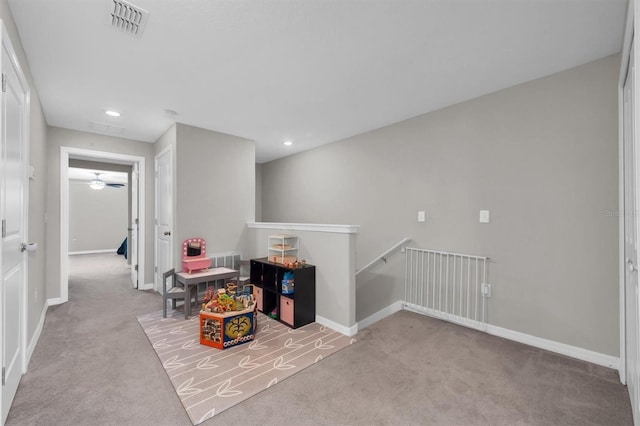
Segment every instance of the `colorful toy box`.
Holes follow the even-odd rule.
[[[200,343],[209,346],[219,349],[224,349],[253,340],[257,325],[257,312],[254,305],[249,308],[238,311],[230,311],[222,313],[200,311]]]

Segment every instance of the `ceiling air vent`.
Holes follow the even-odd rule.
[[[145,28],[149,13],[145,10],[139,7],[133,5],[123,0],[110,0],[110,15],[109,17],[111,26],[116,29],[136,37],[140,38]]]
[[[91,129],[101,133],[116,134],[123,134],[125,130],[125,127],[116,126],[112,124],[99,122],[95,121],[90,121],[89,125]]]

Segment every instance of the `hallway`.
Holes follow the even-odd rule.
[[[133,289],[124,257],[113,254],[79,255],[69,257],[69,303],[49,307],[43,331],[26,373],[23,377],[7,421],[7,425],[74,425],[99,424],[138,425],[191,424],[154,352],[136,320],[136,316],[161,309],[161,297],[153,291],[140,291]]]

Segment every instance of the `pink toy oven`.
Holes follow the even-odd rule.
[[[183,248],[182,253],[182,272],[187,272],[190,274],[195,271],[196,272],[208,269],[211,264],[211,259],[206,257],[206,243],[204,239],[200,238],[191,238],[184,241],[182,246]]]

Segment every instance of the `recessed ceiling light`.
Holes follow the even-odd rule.
[[[293,142],[289,140],[285,141],[282,143],[286,146],[290,146],[293,145]]]
[[[121,114],[115,111],[110,110],[106,110],[105,113],[110,116],[115,117],[119,117]]]

